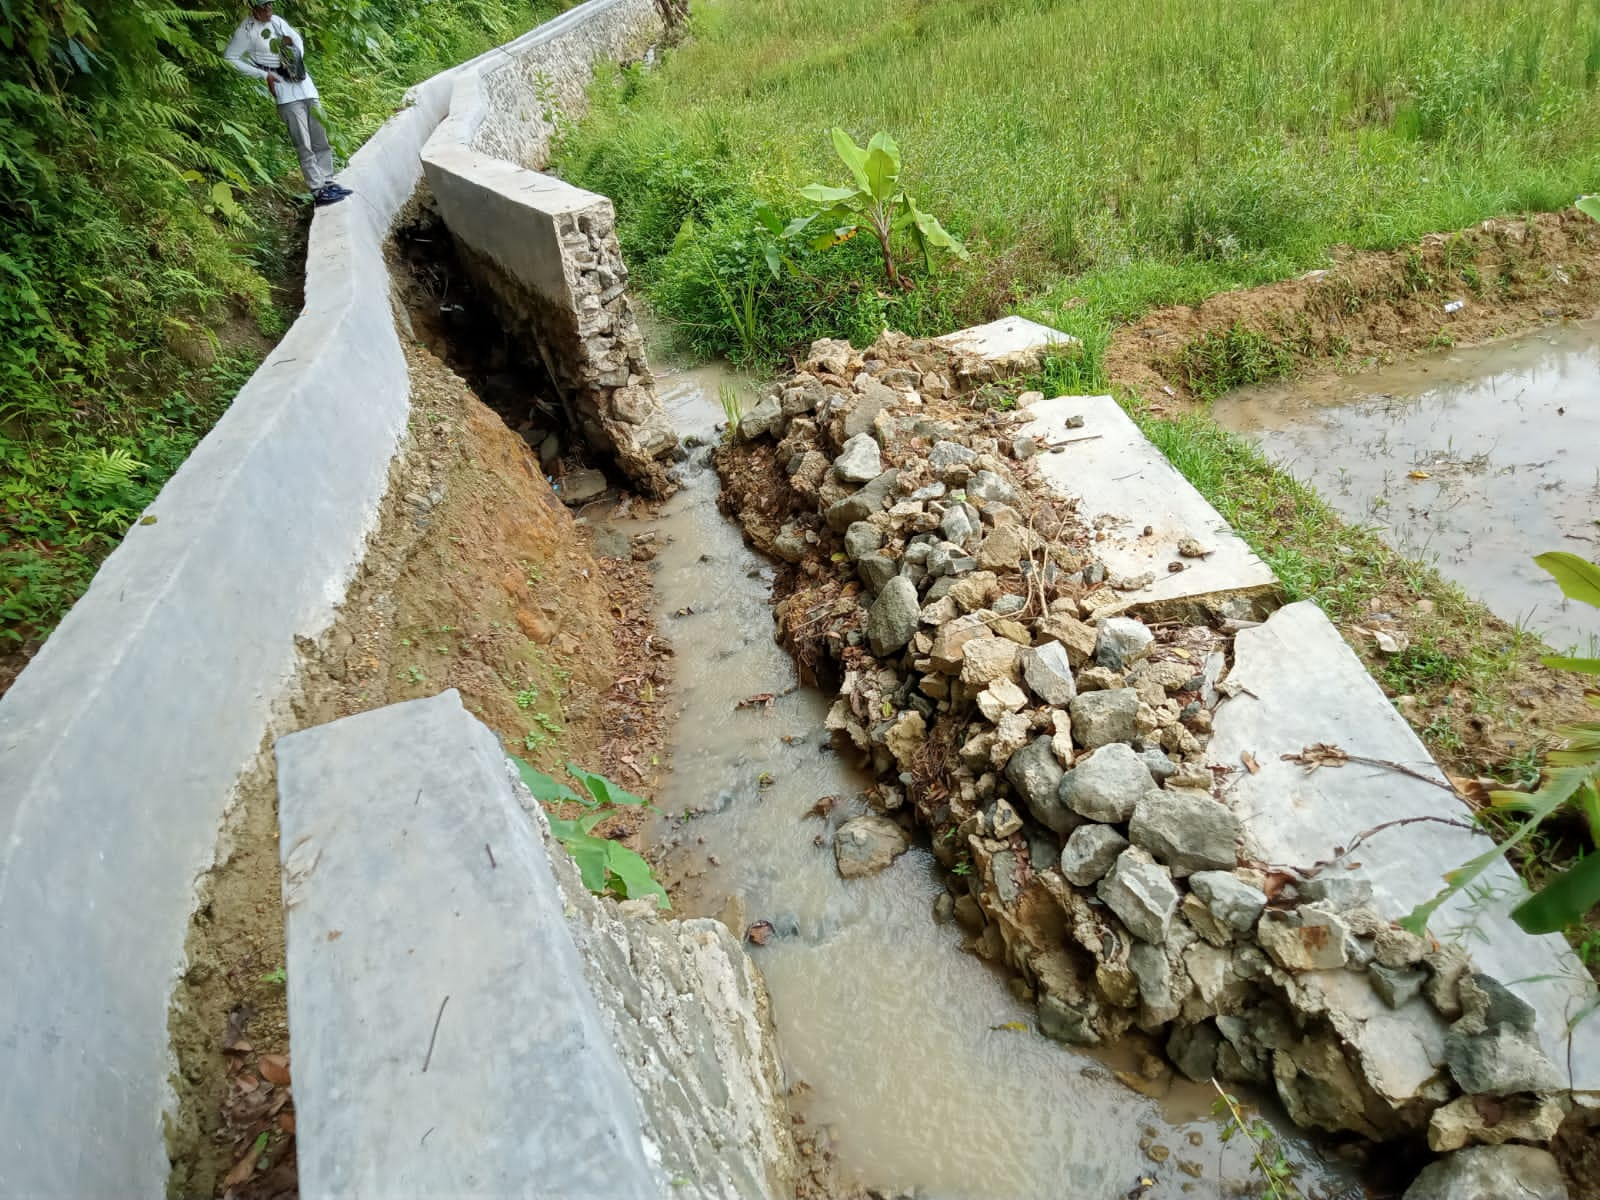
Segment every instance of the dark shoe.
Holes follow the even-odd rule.
[[[346,198],[350,193],[336,190],[329,185],[312,194],[315,206],[322,207],[337,203]]]
[[[327,185],[326,190],[330,190],[342,196],[349,196],[354,194],[354,191],[336,183],[331,183]]]

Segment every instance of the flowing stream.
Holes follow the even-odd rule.
[[[1220,425],[1254,439],[1272,459],[1316,488],[1347,520],[1378,525],[1396,548],[1428,561],[1506,620],[1531,627],[1557,648],[1590,647],[1600,635],[1600,611],[1565,599],[1551,578],[1531,561],[1534,555],[1557,549],[1600,560],[1600,324],[1581,323],[1473,349],[1441,354],[1370,374],[1234,391],[1216,402],[1213,412]]]
[[[930,912],[942,886],[930,853],[916,847],[879,875],[846,881],[835,870],[831,835],[837,822],[863,810],[858,795],[871,781],[832,752],[822,725],[828,702],[816,689],[797,686],[795,665],[774,639],[769,601],[772,572],[716,507],[718,482],[706,448],[717,436],[719,386],[739,384],[723,367],[664,373],[658,386],[679,433],[703,441],[682,469],[684,487],[652,522],[618,522],[619,531],[655,530],[659,622],[675,648],[677,720],[670,775],[658,801],[665,815],[657,830],[681,914],[773,923],[772,939],[751,949],[769,985],[787,1080],[805,1084],[808,1130],[827,1129],[845,1181],[933,1200],[1218,1196],[1249,1175],[1245,1138],[1223,1145],[1210,1091],[1178,1079],[1161,1101],[1138,1095],[1114,1079],[1111,1068],[1131,1066],[1054,1043],[1037,1034],[1033,1010],[1013,998],[1002,975],[961,950],[957,927],[936,925]],[[1306,1166],[1300,1182],[1309,1195],[1331,1195],[1347,1181],[1293,1140],[1287,1154]],[[820,797],[843,798],[829,819],[806,815]],[[741,699],[772,692],[771,706],[737,707]],[[1158,1165],[1144,1150],[1155,1145],[1170,1152]]]

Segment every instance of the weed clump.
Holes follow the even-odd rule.
[[[1294,362],[1292,352],[1265,335],[1236,324],[1221,332],[1208,331],[1182,348],[1174,358],[1173,366],[1177,375],[1189,390],[1202,400],[1212,400],[1234,387],[1262,382],[1291,375]]]

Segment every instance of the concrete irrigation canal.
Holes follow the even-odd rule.
[[[637,60],[672,31],[652,0],[591,0],[527,36],[427,82],[351,163],[357,202],[320,211],[312,230],[305,312],[0,703],[1,1197],[911,1197],[976,1200],[1257,1194],[1290,1167],[1304,1197],[1568,1197],[1553,1144],[1586,1137],[1600,1104],[1595,985],[1562,939],[1523,936],[1508,919],[1523,884],[1502,860],[1415,935],[1396,923],[1487,843],[1440,769],[1318,607],[1298,602],[1108,396],[1048,396],[1027,386],[1070,338],[1017,317],[927,340],[819,342],[779,381],[655,363],[630,299],[610,202],[542,173],[557,113],[576,114],[596,63]],[[1460,522],[1471,502],[1449,488],[1500,452],[1406,423],[1456,402],[1425,396],[1403,413],[1385,401],[1395,450]],[[514,753],[558,772],[571,747],[655,804],[591,834]],[[622,839],[643,850],[674,903],[593,893]],[[1526,451],[1541,479],[1575,487],[1560,445]],[[1593,536],[1571,512],[1544,507],[1564,535]],[[1541,355],[1471,370],[1548,371]]]

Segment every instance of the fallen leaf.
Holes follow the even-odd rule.
[[[806,816],[811,817],[826,818],[841,798],[837,795],[828,795],[820,798],[807,812]]]
[[[1014,1020],[995,1025],[990,1026],[991,1031],[1001,1031],[1024,1032],[1028,1031],[1029,1027],[1025,1022]]]
[[[775,692],[764,692],[747,697],[737,703],[736,709],[752,708],[758,706],[770,708],[775,698]]]
[[[291,1112],[280,1113],[278,1120],[280,1131],[289,1134],[294,1134],[296,1127],[295,1115]]]
[[[1408,477],[1414,480],[1425,480],[1431,478],[1430,473],[1424,470],[1418,469],[1414,469],[1408,473]]]
[[[770,921],[762,920],[754,923],[748,927],[746,935],[747,939],[758,946],[765,946],[775,931]]]
[[[224,1192],[241,1184],[250,1178],[254,1172],[259,1155],[252,1146],[246,1153],[233,1167],[223,1179],[221,1187]]]
[[[342,935],[342,930],[338,930],[329,930],[326,936],[328,942],[333,942],[338,940]]]
[[[236,1052],[247,1052],[251,1049],[245,1038],[245,1029],[255,1010],[249,1005],[242,1005],[229,1013],[226,1030],[222,1043],[222,1050]]]
[[[1308,771],[1324,766],[1341,767],[1349,761],[1349,755],[1341,748],[1331,743],[1318,743],[1305,747],[1299,754],[1287,754],[1280,756],[1283,761],[1293,762],[1306,767]]]
[[[1241,761],[1251,775],[1258,774],[1261,769],[1259,763],[1253,754],[1249,751],[1244,751],[1241,755]]]
[[[288,1056],[281,1054],[266,1054],[259,1057],[258,1064],[262,1077],[275,1085],[286,1086],[290,1084],[290,1069]]]

